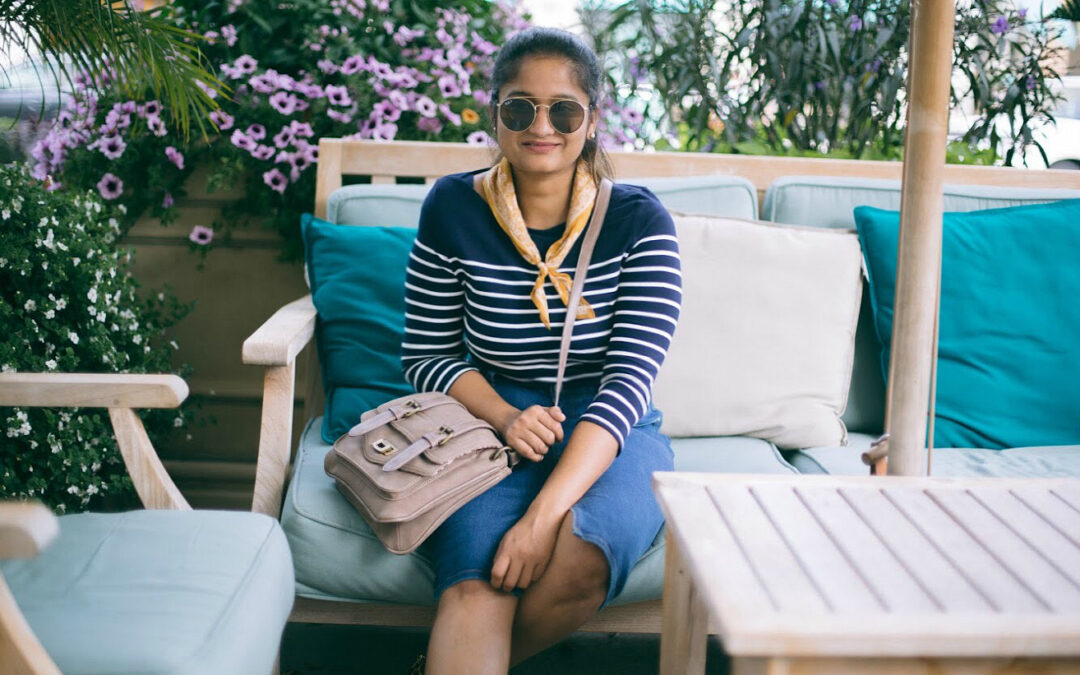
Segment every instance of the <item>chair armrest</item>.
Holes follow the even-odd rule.
[[[311,339],[314,334],[316,311],[310,294],[280,308],[243,343],[242,354],[242,363],[250,365],[283,366],[293,363],[299,353]]]
[[[40,553],[58,534],[59,529],[57,517],[42,503],[34,501],[2,501],[0,505],[0,559],[33,557]]]
[[[183,379],[175,375],[145,374],[40,373],[10,373],[0,373],[0,406],[51,407],[160,408],[176,408],[187,398],[188,388]]]

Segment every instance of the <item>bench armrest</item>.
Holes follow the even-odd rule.
[[[42,373],[28,373],[10,372],[0,374],[0,406],[47,407],[163,408],[177,408],[186,398],[189,390],[183,379],[175,375],[143,374]]]
[[[57,536],[59,530],[58,519],[45,505],[35,501],[2,501],[0,505],[0,559],[35,557]]]
[[[285,366],[294,362],[298,354],[313,337],[316,317],[316,311],[310,294],[280,308],[248,338],[244,341],[242,351],[242,362],[249,365]]]

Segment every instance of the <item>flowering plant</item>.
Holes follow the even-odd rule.
[[[46,184],[33,178],[25,164],[0,165],[0,324],[6,328],[0,339],[0,371],[65,372],[169,372],[175,343],[162,344],[164,332],[189,310],[164,290],[137,298],[137,285],[130,273],[131,253],[116,248],[124,206],[107,204],[95,191],[49,191]],[[3,448],[0,454],[0,498],[39,498],[58,510],[81,509],[106,496],[129,497],[132,489],[113,437],[106,410],[0,408]],[[149,434],[156,442],[190,423],[193,413],[188,409],[153,411],[142,416]]]
[[[176,0],[163,13],[180,28],[202,33],[205,53],[232,94],[209,116],[218,136],[189,142],[171,125],[158,100],[133,100],[117,90],[95,86],[84,78],[55,127],[32,151],[37,177],[49,176],[72,187],[97,189],[102,198],[128,205],[127,224],[145,211],[169,223],[195,165],[209,166],[208,187],[212,190],[241,184],[244,196],[227,208],[217,222],[201,224],[191,235],[192,247],[206,246],[220,233],[253,217],[263,218],[283,235],[285,259],[300,257],[299,214],[313,206],[317,141],[322,136],[490,143],[486,118],[489,96],[485,88],[497,42],[527,24],[513,5],[470,0],[446,9],[431,1],[349,0],[294,0],[286,4],[270,0],[235,0],[207,3],[197,0]]]

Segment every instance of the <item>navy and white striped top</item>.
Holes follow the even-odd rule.
[[[419,392],[447,392],[459,376],[469,370],[493,371],[515,380],[536,383],[555,383],[565,307],[549,280],[545,283],[552,329],[546,329],[529,295],[539,271],[517,253],[510,238],[499,226],[487,204],[473,189],[473,172],[443,176],[433,186],[422,207],[417,238],[409,258],[406,282],[406,319],[402,358],[405,379]],[[564,381],[597,385],[598,392],[582,418],[603,426],[622,445],[630,429],[648,409],[653,382],[668,349],[679,316],[681,300],[681,275],[677,241],[671,216],[647,188],[616,183],[589,269],[584,294],[597,318],[575,321]],[[542,256],[564,231],[564,224],[547,230],[529,230]],[[584,235],[579,237],[559,269],[573,276]]]

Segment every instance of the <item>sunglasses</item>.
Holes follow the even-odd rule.
[[[586,110],[582,104],[574,100],[568,99],[561,99],[554,102],[549,105],[537,104],[527,98],[507,98],[498,104],[499,118],[507,129],[513,132],[522,132],[530,128],[536,117],[538,109],[542,107],[547,109],[548,118],[552,126],[559,134],[571,134],[578,130],[584,122]]]

